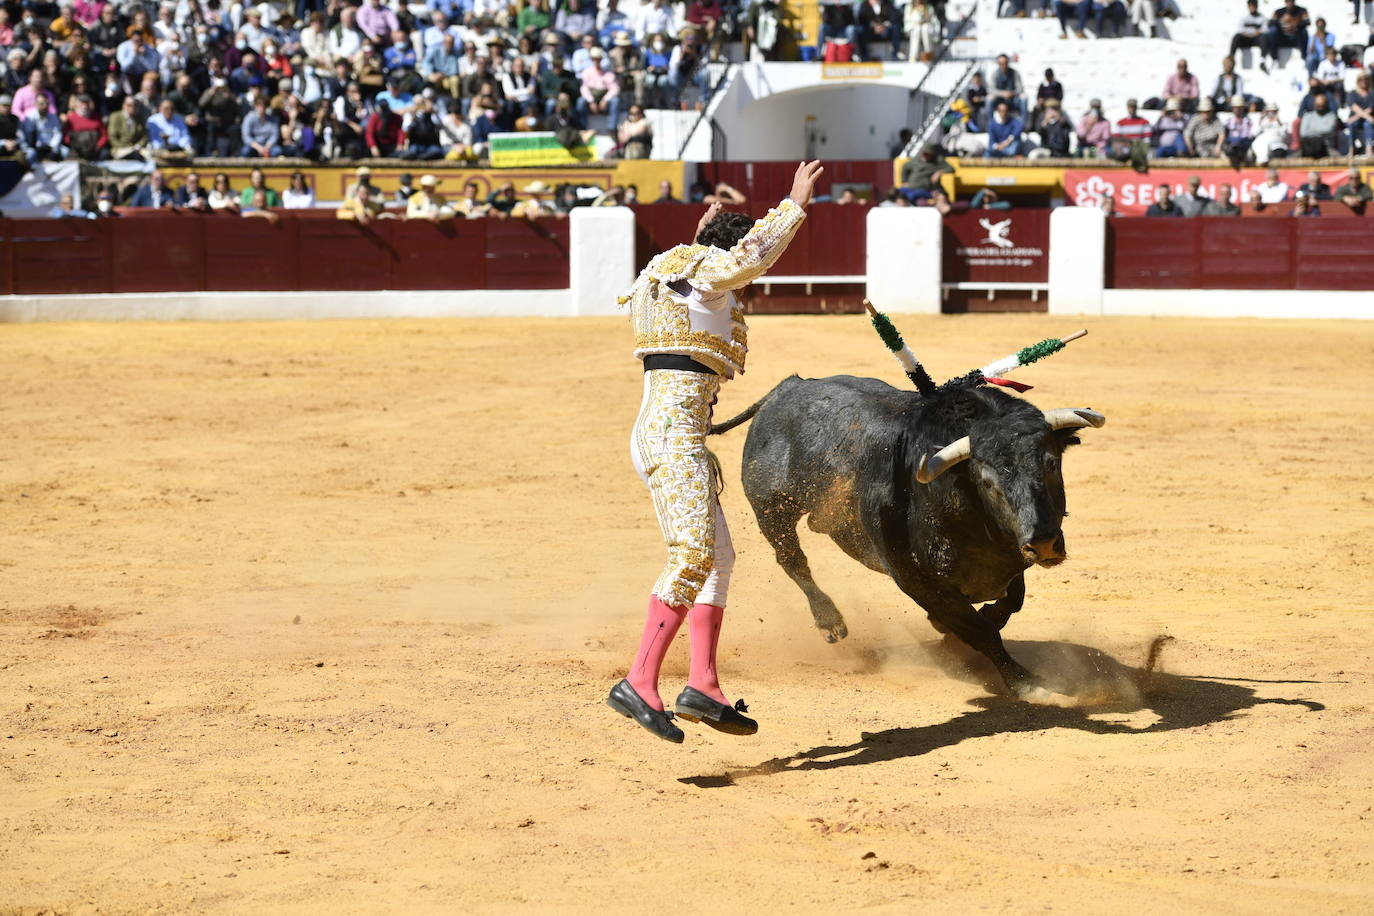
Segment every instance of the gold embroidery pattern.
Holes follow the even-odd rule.
[[[676,370],[654,370],[647,373],[650,390],[634,427],[634,448],[647,478],[655,510],[668,551],[668,560],[653,589],[660,599],[676,608],[693,605],[714,564],[716,499],[705,444],[713,404],[722,381],[719,376]]]
[[[619,298],[620,304],[630,303],[635,335],[634,355],[637,359],[652,353],[673,353],[694,357],[729,376],[743,371],[747,352],[747,331],[742,310],[736,307],[731,310],[732,323],[728,340],[707,331],[693,330],[686,305],[662,286],[684,277],[700,290],[722,291],[742,288],[768,271],[786,247],[804,219],[806,213],[790,200],[786,200],[755,223],[747,236],[730,251],[699,245],[680,245],[654,258],[641,274],[628,294]]]

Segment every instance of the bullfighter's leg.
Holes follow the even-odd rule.
[[[754,505],[755,513],[762,533],[775,550],[777,561],[807,597],[814,620],[827,642],[834,643],[848,635],[847,627],[839,610],[830,598],[815,582],[806,556],[802,550],[795,528],[802,514],[786,502],[770,506]]]
[[[995,625],[999,631],[1005,627],[1011,615],[1020,611],[1023,605],[1025,596],[1025,586],[1024,573],[1020,573],[1010,583],[1005,594],[993,603],[984,605],[979,609],[979,613]]]

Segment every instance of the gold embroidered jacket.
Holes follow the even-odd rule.
[[[618,299],[620,304],[630,303],[635,335],[634,355],[637,360],[651,354],[675,354],[693,357],[728,379],[744,369],[747,346],[747,329],[742,312],[730,291],[743,288],[766,273],[785,249],[805,217],[805,211],[790,199],[785,199],[755,224],[746,236],[730,250],[701,245],[679,245],[655,257],[642,272],[628,293]]]

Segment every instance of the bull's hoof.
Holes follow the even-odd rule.
[[[1063,708],[1070,708],[1079,705],[1074,697],[1052,691],[1038,684],[1030,683],[1020,685],[1015,688],[1017,698],[1032,705],[1049,706]]]
[[[833,644],[847,637],[848,633],[847,627],[845,623],[842,619],[837,619],[833,624],[817,624],[824,638],[827,643]]]

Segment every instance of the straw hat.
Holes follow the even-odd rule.
[[[553,30],[545,33],[542,43],[545,45],[551,45],[562,46],[562,39]]]
[[[369,166],[360,166],[355,170],[355,175],[360,178],[368,177],[373,173]]]
[[[613,43],[614,46],[619,47],[629,47],[633,46],[633,42],[626,31],[621,31],[616,33]]]
[[[536,180],[522,189],[523,193],[536,195],[549,193],[553,192],[553,188],[547,185],[541,180]]]
[[[1230,107],[1246,107],[1247,103],[1245,99],[1242,95],[1234,95],[1229,101]]]
[[[426,174],[421,177],[419,183],[421,187],[430,188],[437,186],[438,181],[435,175],[431,174]]]
[[[1198,111],[1203,112],[1214,111],[1214,104],[1210,98],[1203,98],[1198,105]]]
[[[1179,99],[1175,97],[1172,97],[1167,100],[1165,107],[1165,111],[1180,111],[1180,104]]]
[[[591,49],[589,53],[590,58],[594,60],[604,59],[605,53],[599,46]]]

